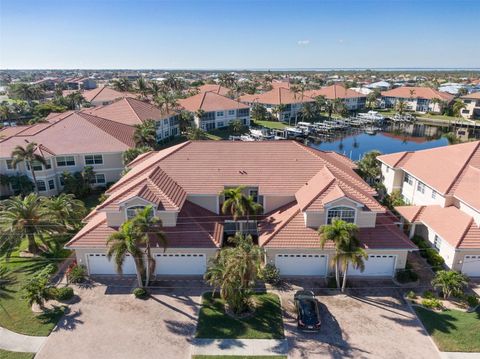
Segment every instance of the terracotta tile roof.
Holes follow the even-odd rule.
[[[128,166],[130,169],[146,160],[147,159],[151,156],[156,154],[156,152],[152,150],[139,155],[132,161],[128,163]]]
[[[14,136],[31,127],[31,125],[27,125],[25,126],[7,126],[0,129],[0,141],[2,141],[10,137]]]
[[[223,226],[220,222],[220,217],[215,214],[188,201],[186,201],[178,215],[177,223],[176,227],[164,227],[164,232],[167,238],[168,248],[215,248],[220,246],[223,236]],[[109,236],[117,231],[118,227],[108,227],[106,220],[106,214],[103,212],[96,212],[90,219],[86,225],[66,245],[67,248],[105,248]]]
[[[295,193],[296,200],[301,210],[305,211],[315,200],[321,194],[330,187],[331,184],[335,181],[335,177],[332,173],[328,168],[329,167],[324,167],[319,171],[307,182]]]
[[[456,183],[464,172],[468,165],[472,162],[474,167],[480,168],[480,141],[460,144],[413,152],[403,152],[394,154],[378,156],[378,159],[395,168],[400,168],[416,177],[426,184],[442,194],[446,194],[455,188]]]
[[[204,84],[206,85],[199,86],[198,89],[200,93],[209,92],[213,92],[223,96],[227,96],[229,94],[230,90],[227,88],[217,84]]]
[[[480,99],[480,92],[473,92],[475,93],[473,93],[468,94],[460,97],[463,99]]]
[[[300,93],[295,94],[294,92],[286,88],[282,87],[278,87],[271,90],[267,92],[260,94],[246,95],[240,96],[240,101],[246,103],[257,103],[271,105],[289,104],[309,102],[313,102],[315,100],[304,93],[303,95]]]
[[[396,210],[403,216],[404,212],[407,217],[404,218],[413,223],[422,223],[430,228],[451,245],[456,248],[462,240],[464,236],[471,227],[473,220],[473,218],[464,212],[453,206],[446,207],[442,207],[438,205],[431,205],[427,206],[415,206],[411,210],[407,210],[407,207],[396,207]],[[415,210],[418,213],[414,214]]]
[[[50,113],[44,120],[50,123],[54,123],[66,117],[75,112],[75,111],[70,110],[65,112],[60,113],[54,112]]]
[[[216,111],[221,110],[227,110],[249,108],[244,104],[213,92],[203,92],[178,101],[180,106],[187,110],[191,112],[195,112],[201,109],[206,112]]]
[[[104,102],[113,101],[117,99],[129,96],[133,96],[129,93],[120,92],[106,86],[102,86],[95,89],[89,90],[82,92],[83,97],[89,102],[95,101],[98,102]]]
[[[266,216],[265,225],[259,227],[259,243],[267,248],[320,248],[319,235],[316,228],[305,227],[304,215],[294,202],[285,206],[271,214]],[[357,237],[365,249],[415,249],[413,244],[395,223],[395,217],[385,214],[378,214],[375,228],[360,228],[357,234]],[[333,249],[334,246],[332,242],[327,242],[324,249]]]
[[[454,196],[458,198],[463,202],[476,209],[480,212],[480,166],[474,167],[476,166],[468,165],[462,174],[458,181],[457,180],[453,189]],[[480,157],[480,151],[477,151],[477,156]]]
[[[53,155],[70,154],[122,152],[129,148],[134,146],[133,137],[134,130],[132,127],[116,123],[112,121],[81,113],[73,113],[68,116],[54,123],[44,123],[32,126],[18,134],[7,139],[1,142],[0,151],[0,157],[5,158],[9,158],[13,149],[18,145],[24,146],[27,142],[34,142],[41,146],[42,149]]]
[[[140,124],[149,119],[156,120],[160,120],[176,114],[173,112],[165,113],[152,104],[130,97],[124,97],[110,104],[98,107],[83,110],[82,112],[113,121],[131,126]]]
[[[479,225],[474,222],[473,219],[469,227],[461,240],[457,246],[457,248],[464,249],[476,249],[480,248],[480,229]]]
[[[449,102],[453,100],[454,96],[450,94],[445,92],[441,92],[431,88],[427,87],[400,87],[382,92],[382,96],[387,97],[410,98],[434,99],[435,98],[445,101]]]
[[[328,99],[332,100],[338,98],[344,99],[347,98],[354,98],[365,97],[365,95],[344,87],[344,86],[336,84],[330,86],[322,88],[318,90],[309,90],[305,92],[305,95],[309,96],[313,98],[320,96],[324,96]]]

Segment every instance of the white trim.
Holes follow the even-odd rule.
[[[333,210],[338,207],[343,207],[352,209],[354,212],[354,220],[353,224],[356,224],[357,222],[358,217],[357,208],[351,207],[347,205],[341,205],[328,208],[330,207],[325,206],[325,224],[328,224],[328,212],[331,210]]]

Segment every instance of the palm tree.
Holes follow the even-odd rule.
[[[222,213],[225,214],[230,213],[235,221],[237,221],[239,217],[247,215],[247,202],[246,197],[243,192],[246,186],[239,186],[235,188],[226,188],[219,194],[225,198],[222,207]]]
[[[5,105],[1,105],[0,108],[0,117],[3,121],[7,121],[10,119],[11,113],[9,106]]]
[[[165,92],[154,98],[155,103],[160,109],[163,113],[167,114],[172,110],[176,109],[178,106],[178,102],[175,96],[168,92]]]
[[[118,273],[122,274],[123,265],[128,254],[131,255],[134,261],[135,265],[138,286],[143,288],[143,282],[142,277],[144,272],[143,251],[141,247],[142,243],[142,237],[138,235],[138,233],[131,221],[126,221],[121,226],[118,232],[111,234],[107,240],[107,244],[108,248],[107,252],[107,256],[109,260],[113,257],[116,265],[116,269]]]
[[[9,86],[9,96],[12,98],[18,99],[26,101],[30,104],[35,100],[40,100],[44,95],[44,91],[38,86],[25,83],[16,83]]]
[[[156,138],[157,138],[156,129],[156,125],[155,121],[151,120],[146,120],[141,124],[135,125],[134,140],[136,146],[139,147],[145,147],[145,146],[153,148],[157,143]]]
[[[396,103],[396,111],[399,113],[397,114],[403,115],[407,108],[407,103],[403,100],[398,100]]]
[[[164,232],[163,231],[162,222],[160,218],[154,216],[153,207],[150,205],[139,211],[131,221],[134,229],[142,239],[142,242],[145,247],[145,253],[147,262],[146,271],[145,286],[149,285],[150,278],[155,272],[156,261],[155,260],[151,253],[151,246],[163,246],[165,252],[167,245],[167,240]]]
[[[185,133],[186,132],[188,127],[192,126],[194,122],[194,118],[192,113],[188,111],[183,110],[178,114],[179,124],[179,128],[181,133]]]
[[[192,125],[186,129],[187,135],[187,139],[190,140],[194,141],[197,140],[203,140],[207,139],[207,132],[202,129],[194,125]]]
[[[365,268],[364,259],[368,259],[368,255],[366,251],[362,248],[360,248],[360,243],[355,236],[351,235],[347,240],[342,242],[339,247],[339,251],[336,252],[335,256],[337,261],[338,259],[342,265],[343,269],[343,279],[341,291],[344,292],[346,287],[347,279],[347,275],[349,264],[351,264],[355,269],[359,269],[363,272]]]
[[[45,204],[45,198],[32,193],[23,198],[21,196],[13,197],[3,201],[1,205],[2,216],[0,216],[0,248],[10,255],[14,249],[18,247],[23,239],[28,242],[28,252],[34,254],[38,254],[40,250],[36,240],[40,240],[44,245],[48,245],[45,236],[54,235],[64,232],[65,228],[57,222],[50,211]]]
[[[148,83],[143,77],[139,77],[135,83],[135,91],[139,93],[142,100],[144,100],[148,98],[148,94],[150,93],[150,88]]]
[[[75,198],[74,194],[67,194],[63,193],[58,196],[50,198],[45,204],[55,222],[60,223],[67,230],[78,230],[81,225],[83,217],[85,216],[87,211],[83,202]]]
[[[236,135],[244,133],[246,131],[246,127],[243,124],[241,120],[233,120],[235,121],[231,121],[229,125],[231,133],[236,134]]]
[[[372,150],[364,155],[362,159],[357,162],[359,172],[361,176],[367,183],[372,184],[381,176],[381,170],[379,162],[377,161],[377,157],[382,153],[376,150]]]
[[[334,218],[331,224],[324,225],[320,227],[318,231],[320,238],[320,245],[322,249],[323,249],[327,241],[330,241],[334,243],[336,254],[334,258],[335,264],[335,276],[338,290],[340,287],[340,277],[339,266],[340,258],[338,255],[341,249],[343,244],[349,241],[354,234],[357,229],[356,224],[348,223],[340,219]]]
[[[154,81],[150,83],[150,94],[151,92],[153,99],[161,95],[162,89],[161,85],[159,85],[159,83],[155,81]]]
[[[465,103],[461,100],[460,99],[456,99],[453,104],[452,107],[452,111],[454,115],[460,117],[462,108],[463,109],[467,107],[466,106]]]
[[[348,111],[343,99],[339,98],[335,98],[333,101],[333,111],[337,114],[341,116],[345,116],[346,115]]]
[[[223,247],[217,254],[208,267],[204,277],[207,282],[214,287],[214,291],[219,290],[221,298],[227,302],[231,310],[236,314],[240,314],[249,308],[249,298],[252,292],[252,287],[260,274],[263,251],[259,246],[254,244],[251,235],[244,236],[238,232],[231,240],[235,247]]]
[[[113,88],[118,91],[123,92],[127,92],[131,90],[132,89],[132,85],[130,81],[126,78],[119,78],[121,79],[117,79],[113,80]]]
[[[302,120],[309,122],[313,121],[316,117],[316,111],[315,107],[317,107],[312,103],[305,103],[300,111]]]
[[[437,272],[434,278],[431,283],[435,289],[441,289],[444,299],[448,299],[452,294],[462,293],[464,289],[468,284],[468,277],[459,272],[453,270],[445,271],[447,270],[442,270]]]
[[[81,105],[87,102],[85,98],[83,96],[79,91],[76,91],[66,96],[65,98],[69,105],[70,110],[75,110],[80,109]]]
[[[35,142],[31,142],[24,147],[17,145],[14,149],[11,154],[12,158],[12,165],[15,169],[20,162],[25,162],[30,169],[35,188],[35,193],[39,193],[34,167],[34,163],[39,163],[46,167],[47,162],[42,155],[36,153],[38,147]]]
[[[153,150],[154,149],[148,146],[143,146],[139,147],[131,148],[122,153],[122,162],[124,166],[126,166],[141,154],[148,152]]]

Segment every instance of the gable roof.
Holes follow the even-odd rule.
[[[480,91],[478,92],[471,93],[463,96],[460,97],[463,99],[480,99]]]
[[[442,194],[453,193],[462,175],[471,166],[476,168],[480,168],[480,141],[459,144],[412,152],[402,152],[393,154],[377,156],[378,160],[385,163],[394,168],[400,168],[419,179]],[[465,192],[468,185],[468,180],[475,176],[473,171],[466,179],[459,192]]]
[[[229,89],[218,84],[206,84],[199,86],[198,89],[200,93],[209,92],[209,91],[223,96],[227,96],[228,95],[230,91]]]
[[[168,117],[174,114],[175,112],[165,113],[155,106],[149,103],[130,97],[124,97],[113,102],[113,103],[103,106],[86,109],[83,112],[131,126],[143,123],[145,121],[150,119],[155,120],[160,120]]]
[[[117,91],[113,89],[106,86],[102,86],[95,89],[89,90],[82,92],[83,97],[89,102],[95,101],[98,102],[102,102],[113,101],[117,99],[122,97],[131,96],[131,94]]]
[[[105,119],[78,112],[71,114],[64,118],[53,123],[44,123],[31,126],[16,134],[2,141],[0,147],[0,157],[6,158],[10,158],[12,150],[18,145],[24,146],[29,142],[35,142],[49,155],[92,153],[122,152],[134,146],[133,136],[134,128]]]
[[[306,91],[303,95],[300,93],[295,93],[289,89],[282,87],[276,87],[269,91],[260,94],[246,95],[240,96],[240,101],[247,103],[252,103],[256,102],[262,104],[274,105],[312,102],[315,100],[307,95],[306,96]]]
[[[180,106],[187,110],[191,112],[195,112],[201,109],[206,112],[216,111],[221,110],[228,110],[248,108],[249,107],[244,104],[213,92],[203,92],[178,101]]]
[[[454,96],[448,93],[439,91],[428,87],[400,87],[382,92],[382,96],[387,97],[410,98],[417,98],[428,99],[430,100],[436,98],[445,101],[449,102],[453,100]]]
[[[365,95],[350,89],[344,87],[344,86],[337,84],[336,84],[316,90],[310,90],[305,92],[306,95],[313,98],[319,96],[325,96],[326,98],[331,100],[339,98],[343,99],[350,98],[354,98],[365,97]]]

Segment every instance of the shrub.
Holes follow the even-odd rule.
[[[416,272],[414,271],[412,266],[407,262],[405,269],[397,271],[396,276],[396,280],[401,283],[403,283],[414,282],[418,280],[418,276]]]
[[[69,283],[81,283],[85,281],[87,274],[86,268],[84,266],[80,265],[76,265],[71,268],[67,274],[67,279]]]
[[[36,276],[44,276],[49,277],[54,274],[58,271],[58,265],[54,263],[50,263],[37,273]]]
[[[62,287],[60,288],[56,288],[56,294],[55,299],[59,301],[65,301],[69,300],[74,296],[74,292],[72,288],[70,287]]]
[[[476,295],[470,294],[472,295],[467,295],[465,298],[465,300],[469,307],[473,308],[477,306],[479,303],[479,299]]]
[[[333,289],[337,289],[337,285],[336,278],[333,276],[329,276],[327,282],[327,287]]]
[[[436,297],[435,293],[431,292],[433,291],[427,290],[423,292],[423,297],[427,299],[434,299]]]
[[[147,297],[148,296],[148,292],[143,288],[138,288],[140,287],[136,288],[132,291],[132,292],[136,298],[143,299]]]
[[[412,291],[407,292],[406,296],[407,298],[412,300],[417,298],[417,296],[415,292],[411,290]]]
[[[26,300],[30,306],[35,303],[42,306],[46,300],[51,299],[51,287],[48,286],[48,277],[42,276],[32,276],[22,287],[22,299]]]
[[[432,248],[429,248],[424,251],[428,263],[434,268],[431,269],[436,270],[441,270],[443,266],[444,262],[444,258],[440,256],[436,250]]]
[[[433,299],[423,299],[421,303],[422,305],[423,306],[430,309],[441,309],[442,307],[442,305],[440,301],[436,298],[431,298]]]
[[[262,270],[261,276],[264,281],[270,284],[275,285],[279,283],[280,279],[280,274],[278,269],[272,264],[266,264]]]
[[[445,299],[446,299],[452,295],[460,294],[463,293],[463,289],[468,285],[468,278],[463,274],[457,271],[451,270],[439,270],[436,274],[434,278],[431,283],[435,289],[440,289],[442,292]]]

